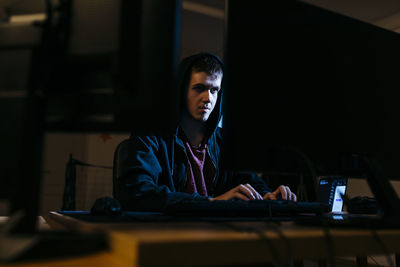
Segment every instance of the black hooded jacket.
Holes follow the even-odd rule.
[[[179,127],[174,135],[164,137],[158,136],[138,136],[132,135],[130,139],[128,156],[129,166],[126,170],[118,179],[118,198],[124,210],[162,211],[167,204],[189,199],[205,199],[209,198],[196,193],[190,194],[183,192],[186,184],[186,172],[188,164],[188,159],[183,141],[178,135]],[[212,180],[212,184],[207,186],[209,196],[217,196],[242,183],[249,183],[262,195],[271,190],[256,174],[242,173],[232,173],[221,170],[220,165],[222,139],[219,124],[222,117],[222,89],[219,93],[216,105],[207,122],[207,153],[216,168],[216,177]],[[196,54],[182,61],[180,65],[179,84],[181,91],[181,110],[187,107],[185,101],[193,62],[202,54]],[[210,54],[217,59],[222,62],[217,56]]]

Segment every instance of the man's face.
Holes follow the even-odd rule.
[[[208,119],[216,104],[218,97],[218,93],[221,88],[222,75],[221,73],[210,75],[208,75],[204,72],[192,72],[192,73],[188,88],[187,101],[187,105],[188,113],[196,120],[206,122]]]

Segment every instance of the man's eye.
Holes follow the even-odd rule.
[[[211,88],[211,92],[214,93],[218,92],[218,88]]]
[[[204,86],[195,86],[193,89],[199,92],[202,92],[204,90]]]

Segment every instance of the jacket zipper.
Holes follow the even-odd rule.
[[[207,153],[210,158],[214,168],[215,168],[215,174],[212,180],[213,184],[214,183],[217,176],[217,173],[218,171],[212,157],[211,156],[210,151],[209,153],[209,149],[207,146]]]

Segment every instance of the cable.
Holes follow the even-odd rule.
[[[307,167],[309,171],[312,178],[313,184],[314,193],[315,192],[317,192],[317,179],[316,170],[314,165],[310,158],[304,153],[298,150],[294,149],[293,149],[303,160]]]
[[[327,224],[325,223],[323,218],[321,219],[323,231],[325,236],[327,248],[328,259],[331,265],[331,267],[335,267],[336,263],[335,260],[335,256],[332,236],[331,236],[329,232],[329,228]]]
[[[107,169],[113,169],[113,167],[112,166],[108,166],[98,165],[87,163],[80,161],[74,158],[73,157],[71,153],[70,156],[69,163],[75,165],[90,167],[102,168]]]
[[[288,256],[289,259],[293,259],[293,250],[288,239],[283,233],[278,225],[277,225],[278,223],[271,222],[265,221],[265,224],[270,227],[272,227],[279,236],[284,242],[286,244]]]
[[[378,265],[378,262],[371,256],[367,256],[373,261],[374,261],[375,264],[379,267],[381,267],[379,263]]]
[[[397,194],[394,190],[386,176],[384,174],[381,164],[375,158],[371,157],[364,156],[363,159],[367,166],[367,181],[376,199],[378,205],[380,205],[383,211],[383,216],[386,217],[386,220],[380,219],[386,222],[392,217],[398,212],[398,208],[396,205],[400,204]],[[366,221],[366,225],[371,231],[374,238],[382,250],[387,259],[387,261],[390,267],[396,267],[385,245],[377,234],[376,230],[373,226],[370,221]],[[397,217],[393,217],[392,219],[398,219]]]
[[[113,167],[111,166],[107,166],[99,165],[91,164],[79,161],[79,160],[74,159],[76,165],[82,166],[93,167],[100,168],[109,169],[113,169]]]
[[[395,265],[391,257],[390,258],[390,254],[385,245],[381,239],[378,235],[375,228],[374,227],[370,227],[370,229],[374,238],[378,244],[381,248],[387,260],[389,266],[391,267],[395,267]],[[371,226],[370,223],[369,226]]]

